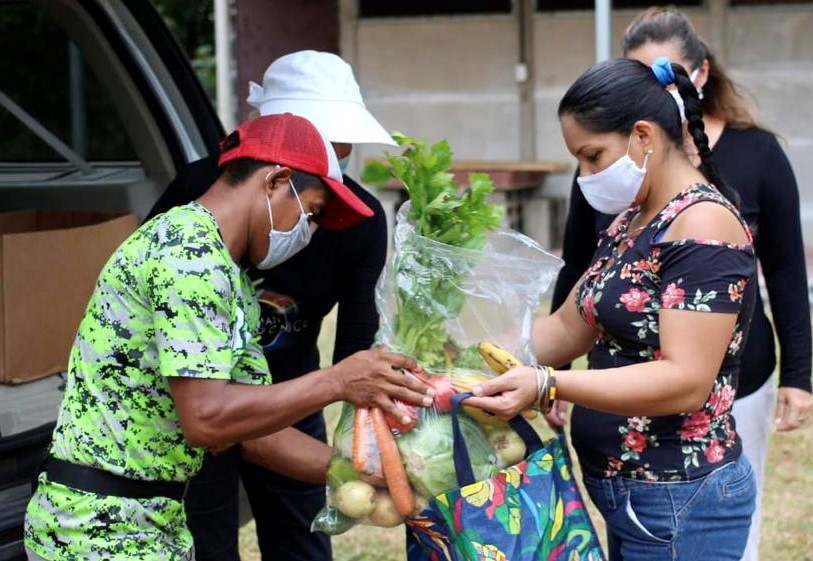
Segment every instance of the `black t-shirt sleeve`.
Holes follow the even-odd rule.
[[[760,190],[758,234],[756,238],[756,248],[769,296],[771,311],[781,351],[780,374],[780,385],[811,391],[811,328],[809,312],[806,267],[800,220],[799,192],[794,174],[787,158],[774,136],[769,134],[769,139],[765,142]]]
[[[353,245],[345,251],[348,261],[341,265],[341,278],[338,289],[338,310],[333,361],[337,362],[358,351],[370,348],[378,328],[379,320],[375,302],[375,287],[384,265],[387,251],[387,226],[385,213],[379,201],[345,176],[345,183],[352,186],[354,190],[375,212],[374,216],[362,222],[353,228],[352,236],[346,242]]]
[[[173,179],[153,206],[145,219],[145,221],[174,207],[184,205],[197,199],[208,189],[218,176],[218,158],[214,156],[209,156],[190,163],[180,170],[177,176]]]
[[[558,309],[564,302],[571,290],[583,273],[589,266],[596,248],[599,233],[608,227],[614,217],[600,213],[594,210],[585,199],[577,182],[578,170],[576,170],[571,187],[569,207],[564,233],[562,257],[565,263],[558,276],[555,285],[551,305],[551,311]]]

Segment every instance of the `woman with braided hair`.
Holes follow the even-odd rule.
[[[606,521],[610,561],[739,560],[745,546],[756,495],[754,476],[730,416],[743,346],[754,305],[756,269],[751,233],[733,202],[737,196],[718,176],[705,132],[698,93],[685,69],[663,57],[650,66],[626,58],[596,64],[579,77],[562,98],[558,112],[565,143],[579,163],[578,183],[587,201],[600,212],[618,215],[601,235],[591,264],[557,312],[535,319],[534,350],[539,365],[560,366],[589,351],[588,369],[554,372],[549,366],[518,367],[475,388],[469,403],[507,419],[534,404],[549,412],[555,398],[573,403],[571,438],[580,462],[587,491]],[[688,129],[701,161],[697,168],[686,154],[680,114],[667,87],[675,87],[684,103]]]
[[[700,95],[704,125],[721,177],[738,193],[740,211],[754,234],[754,244],[772,313],[769,321],[759,290],[747,341],[743,352],[742,367],[734,405],[734,416],[745,454],[753,466],[757,482],[758,498],[747,547],[741,561],[758,561],[761,528],[760,505],[769,439],[773,427],[779,432],[796,430],[809,418],[813,401],[811,390],[811,336],[805,256],[800,222],[799,193],[792,168],[775,135],[758,126],[751,108],[684,13],[673,7],[652,7],[636,17],[626,30],[622,45],[624,56],[650,65],[658,56],[666,56],[685,67]],[[559,276],[552,300],[553,310],[559,307],[591,260],[599,232],[610,224],[615,215],[599,213],[590,206],[574,181],[565,232],[563,256],[566,263]],[[687,133],[686,149],[695,164],[697,151]],[[771,376],[778,365],[778,381]]]

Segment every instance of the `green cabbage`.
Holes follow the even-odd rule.
[[[415,429],[399,437],[397,441],[410,483],[415,491],[426,498],[430,498],[460,486],[457,481],[453,459],[453,439],[451,415],[431,412],[423,416]],[[498,471],[497,458],[487,438],[477,423],[463,415],[459,415],[459,422],[470,458],[476,481],[490,478]]]

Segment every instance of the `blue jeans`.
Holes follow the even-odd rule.
[[[694,561],[698,560],[739,561],[747,541],[752,514],[755,508],[756,486],[751,465],[743,454],[737,461],[721,467],[704,477],[689,482],[647,482],[615,477],[599,479],[584,475],[585,489],[606,521],[607,529],[609,561]]]

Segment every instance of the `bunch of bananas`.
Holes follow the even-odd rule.
[[[498,375],[502,374],[516,367],[522,366],[522,362],[510,352],[502,347],[493,343],[484,341],[478,344],[478,350],[481,356],[488,366]],[[476,370],[458,369],[451,370],[446,374],[457,392],[469,392],[476,386],[490,379],[489,375]],[[487,412],[464,404],[463,408],[469,416],[485,426],[496,427],[507,426],[506,422]],[[529,409],[521,413],[527,419],[534,419],[537,415],[536,411]]]
[[[500,346],[489,342],[484,341],[479,343],[478,348],[479,353],[486,363],[495,373],[499,375],[517,367],[522,366],[522,362],[515,356],[507,350]]]

